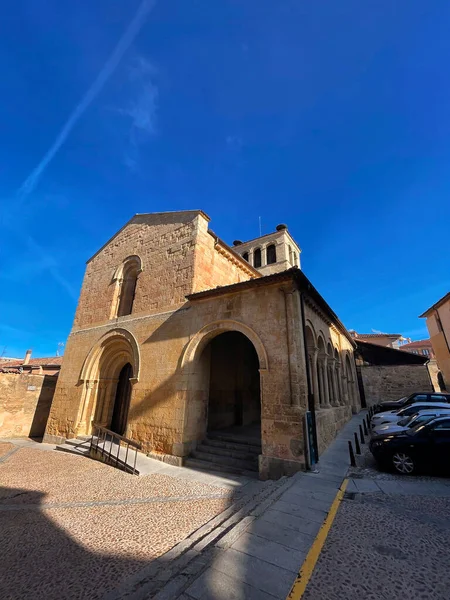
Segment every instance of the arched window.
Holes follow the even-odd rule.
[[[273,264],[277,262],[276,252],[276,248],[275,244],[272,244],[267,247],[267,264]]]
[[[258,248],[254,251],[254,267],[257,268],[261,267],[261,250],[262,249]]]
[[[134,256],[126,259],[120,269],[116,279],[118,287],[117,311],[115,316],[118,317],[128,315],[132,313],[138,276],[141,271],[141,262],[138,256]]]
[[[288,246],[289,258],[289,262],[292,266],[293,263],[292,256],[292,249],[290,245]]]
[[[242,258],[248,262],[249,260],[249,254],[250,253],[246,252],[244,254],[243,252]]]

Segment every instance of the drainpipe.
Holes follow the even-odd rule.
[[[319,461],[317,433],[316,425],[315,402],[311,378],[310,367],[308,357],[308,352],[306,338],[306,325],[304,301],[303,293],[298,290],[300,299],[301,315],[301,322],[303,338],[306,369],[306,373],[308,396],[308,410],[311,412],[313,428],[313,440],[315,455]]]

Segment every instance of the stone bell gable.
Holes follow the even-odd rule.
[[[125,318],[128,314],[143,315],[174,309],[186,302],[185,297],[192,293],[217,286],[235,283],[260,276],[246,261],[208,229],[209,216],[199,210],[191,210],[165,213],[137,214],[129,221],[88,261],[74,323],[75,329]]]

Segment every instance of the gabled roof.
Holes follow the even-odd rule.
[[[246,290],[275,284],[290,280],[295,282],[299,290],[306,293],[335,325],[355,348],[355,341],[335,313],[301,270],[297,267],[293,267],[287,270],[234,284],[222,286],[191,294],[185,297],[190,301],[197,301],[223,295],[240,292]]]
[[[431,340],[430,339],[426,339],[424,340],[420,340],[401,345],[399,349],[407,351],[410,349],[421,348],[423,347],[432,348]]]
[[[192,210],[172,211],[157,212],[153,213],[137,213],[130,219],[110,238],[85,262],[88,263],[92,260],[114,239],[130,224],[134,221],[139,217],[148,217],[160,215],[173,215],[180,214],[193,213],[200,214],[209,222],[211,219],[205,212],[200,209],[196,209]]]
[[[23,367],[34,366],[59,366],[62,364],[63,356],[58,356],[54,357],[31,358],[25,366],[24,362],[24,358],[16,361],[9,361],[2,363],[0,363],[0,367],[5,368],[13,368],[23,366]]]
[[[355,331],[354,334],[354,339],[365,338],[379,338],[386,337],[401,338],[402,336],[401,334],[393,333],[360,333]]]
[[[428,314],[434,310],[438,309],[441,305],[445,304],[448,301],[450,301],[450,292],[449,292],[439,300],[422,314],[418,318],[423,318],[428,316]]]
[[[360,356],[363,360],[371,365],[405,365],[409,364],[418,365],[423,365],[430,359],[425,356],[411,353],[404,351],[367,342],[355,339],[357,348],[356,354]]]

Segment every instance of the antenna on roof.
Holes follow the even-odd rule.
[[[57,347],[56,356],[60,357],[60,348],[63,348],[65,344],[63,342],[59,342]]]
[[[260,238],[262,235],[262,229],[261,220],[261,216],[259,216],[259,226]]]

